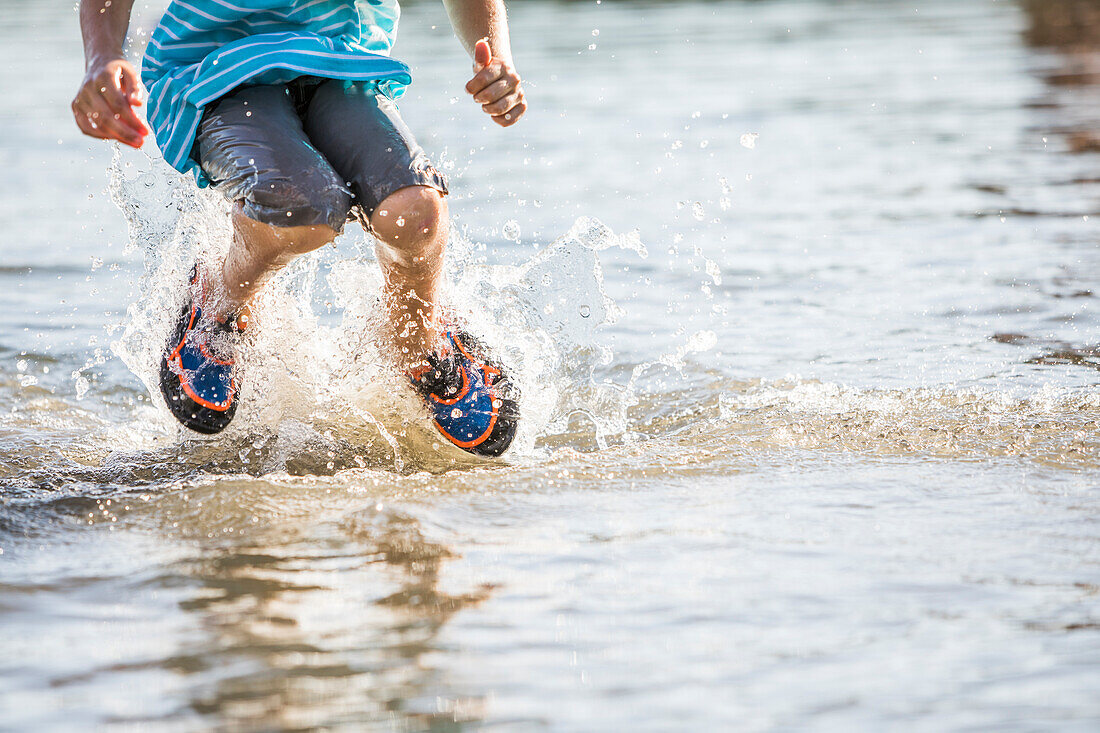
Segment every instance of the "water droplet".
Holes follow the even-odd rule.
[[[755,149],[756,141],[759,136],[758,133],[746,133],[740,136],[740,144],[747,149]]]
[[[507,240],[515,242],[519,242],[521,233],[520,226],[516,220],[510,219],[503,224],[502,231],[503,237]]]
[[[458,408],[453,408],[450,414],[452,418],[456,419],[461,418],[463,414],[462,410]]]
[[[707,259],[705,262],[705,272],[711,277],[714,284],[717,285],[721,284],[721,272],[717,263],[712,260]]]
[[[705,210],[700,202],[694,202],[692,205],[692,213],[694,218],[701,221],[705,218]]]
[[[587,305],[581,305],[579,309],[578,309],[580,314],[582,318],[586,318],[590,317],[591,313],[591,308]]]
[[[395,223],[398,227],[402,227],[405,225],[405,221],[404,217],[400,216],[396,219]]]

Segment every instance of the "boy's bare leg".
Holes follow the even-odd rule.
[[[448,231],[447,205],[442,194],[434,188],[423,186],[411,186],[399,190],[389,196],[380,204],[371,217],[370,224],[378,243],[376,251],[384,279],[383,299],[388,312],[389,337],[394,345],[397,365],[401,370],[408,370],[423,363],[423,356],[437,349],[440,332],[440,322],[437,303]]]
[[[376,209],[369,222],[377,241],[376,252],[384,277],[383,300],[389,316],[387,338],[394,346],[394,355],[399,369],[408,370],[422,363],[424,355],[437,349],[439,336],[438,297],[448,225],[446,201],[437,190],[422,185],[402,188],[388,197]],[[255,221],[244,215],[239,204],[233,211],[233,242],[222,268],[221,287],[216,286],[206,311],[221,319],[239,311],[253,296],[267,279],[297,256],[314,250],[332,241],[337,233],[328,226],[275,227]]]
[[[207,303],[208,312],[221,319],[240,310],[267,279],[297,256],[314,250],[332,241],[337,233],[330,227],[323,225],[288,227],[276,227],[258,222],[244,215],[238,203],[232,212],[233,241],[221,270],[221,288],[215,280],[212,302]]]

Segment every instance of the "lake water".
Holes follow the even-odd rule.
[[[231,430],[211,440],[180,432],[149,387],[154,359],[194,253],[225,247],[225,206],[166,169],[153,150],[120,152],[76,134],[67,106],[83,69],[73,4],[7,3],[0,33],[0,223],[0,590],[0,728],[15,730],[640,730],[899,729],[1095,730],[1100,724],[1100,111],[1100,30],[1066,14],[1096,7],[1080,1],[719,2],[517,2],[511,12],[516,60],[529,85],[530,116],[509,131],[493,127],[461,91],[470,69],[437,3],[407,5],[395,54],[413,64],[416,81],[401,106],[407,120],[450,177],[455,228],[448,301],[512,367],[523,388],[523,433],[504,462],[479,463],[444,450],[372,348],[378,275],[362,232],[297,263],[262,295],[256,336],[246,345],[246,400]],[[158,17],[158,6],[138,7],[133,26],[142,38]]]

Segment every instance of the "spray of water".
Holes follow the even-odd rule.
[[[176,429],[163,408],[145,417],[165,435],[175,434],[193,446],[193,453],[216,463],[239,462],[244,470],[332,471],[345,467],[387,467],[397,471],[434,470],[475,460],[446,444],[431,427],[419,402],[385,358],[378,336],[383,316],[378,298],[381,276],[365,234],[350,231],[335,247],[300,258],[266,285],[253,304],[253,324],[241,345],[242,407],[227,432],[213,438],[200,438]],[[622,314],[604,290],[599,251],[614,246],[646,254],[636,236],[617,236],[595,219],[581,218],[566,233],[519,266],[490,265],[478,260],[476,243],[456,232],[451,239],[443,307],[483,341],[520,387],[522,423],[509,460],[538,456],[540,439],[558,430],[577,412],[589,418],[598,440],[627,431],[628,390],[593,376],[597,367],[610,363],[613,354],[599,342],[599,331]],[[220,262],[231,242],[229,206],[218,193],[202,190],[156,161],[125,162],[117,155],[111,170],[110,192],[129,223],[130,247],[140,249],[146,267],[113,350],[143,383],[158,407],[157,365],[165,339],[182,304],[185,282],[194,261]]]

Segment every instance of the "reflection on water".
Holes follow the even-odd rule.
[[[455,696],[456,687],[432,662],[448,649],[437,640],[440,629],[455,613],[489,599],[493,586],[483,583],[465,591],[450,592],[441,586],[441,570],[456,555],[444,545],[425,537],[417,518],[343,493],[326,513],[315,510],[332,491],[299,485],[292,501],[240,479],[194,483],[157,494],[112,492],[108,497],[56,500],[50,507],[4,513],[0,543],[17,559],[28,560],[31,541],[58,541],[57,526],[157,535],[159,570],[132,578],[122,586],[130,597],[176,596],[184,632],[172,654],[144,655],[139,643],[118,661],[87,666],[89,660],[69,659],[49,679],[50,688],[74,697],[144,679],[173,697],[163,711],[128,710],[122,718],[131,723],[177,722],[196,716],[232,730],[291,730],[383,724],[403,729],[439,729],[479,719],[485,695]],[[61,582],[70,589],[83,587],[92,606],[109,607],[119,584],[106,578],[76,576]],[[32,587],[7,584],[3,611],[11,620],[38,607]],[[55,594],[61,587],[38,586],[40,594]],[[101,539],[94,542],[109,552],[112,546]]]
[[[1083,366],[1095,369],[1100,369],[1100,347],[1077,347],[1065,342],[1047,342],[1020,334],[1000,333],[993,336],[995,341],[1029,347],[1041,347],[1042,353],[1028,359],[1027,363],[1032,364],[1048,365],[1069,364]]]
[[[1028,43],[1057,51],[1057,61],[1042,74],[1049,89],[1036,105],[1054,110],[1056,122],[1049,127],[1049,132],[1063,138],[1070,153],[1100,154],[1100,5],[1092,0],[1026,0],[1021,4],[1027,14],[1028,24],[1025,36]],[[1076,365],[1095,369],[1100,368],[1100,346],[1076,344],[1034,336],[1006,333],[992,336],[995,341],[1028,347],[1041,346],[1040,353],[1027,359],[1028,364],[1053,365]],[[1054,281],[1051,288],[1053,297],[1096,298],[1096,293],[1090,288],[1091,278],[1077,275],[1068,267],[1065,276]],[[1073,185],[1100,185],[1100,175],[1075,176],[1069,183]]]
[[[198,586],[182,610],[195,615],[208,636],[184,659],[172,663],[198,673],[190,706],[197,713],[222,721],[228,727],[300,729],[409,720],[417,727],[431,728],[434,720],[455,722],[457,709],[466,717],[481,707],[478,699],[452,700],[446,710],[436,709],[441,684],[430,657],[442,651],[436,640],[438,630],[457,610],[488,598],[489,588],[463,594],[448,594],[439,588],[441,564],[451,555],[445,546],[424,539],[414,519],[379,509],[365,509],[310,537],[282,533],[271,545],[258,538],[176,566],[180,579]]]
[[[1042,74],[1050,89],[1041,103],[1060,110],[1065,117],[1052,131],[1064,137],[1070,151],[1077,153],[1100,153],[1100,5],[1090,0],[1030,0],[1024,4],[1030,22],[1025,36],[1029,43],[1057,51],[1057,61]]]
[[[1021,4],[1027,14],[1029,24],[1025,36],[1029,43],[1039,46],[1050,46],[1072,54],[1086,54],[1100,50],[1100,8],[1094,0],[1024,0]]]

